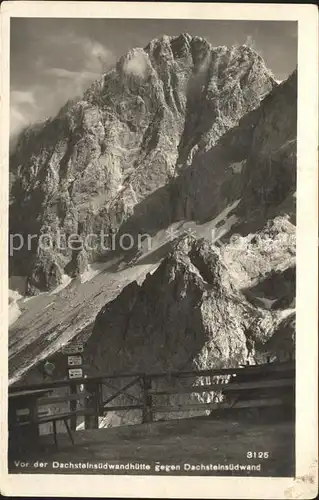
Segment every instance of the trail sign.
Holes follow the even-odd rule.
[[[50,408],[43,408],[43,407],[38,409],[38,417],[47,416],[52,414],[50,413],[52,413]]]
[[[83,370],[80,368],[73,368],[68,370],[68,375],[70,379],[79,378],[83,378]]]
[[[83,361],[82,356],[71,355],[73,356],[68,356],[68,366],[81,366]]]
[[[20,417],[21,416],[28,416],[30,413],[30,409],[28,408],[24,408],[20,409],[17,409],[16,411],[16,415]]]
[[[84,351],[84,347],[83,344],[79,343],[73,343],[75,344],[71,344],[63,346],[61,352],[63,353],[61,354],[65,354],[69,355],[81,353]]]

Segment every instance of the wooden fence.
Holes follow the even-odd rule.
[[[115,411],[139,410],[141,414],[141,419],[143,423],[151,422],[161,413],[232,409],[237,408],[247,408],[286,405],[294,406],[295,367],[293,362],[287,362],[222,369],[212,369],[197,371],[179,371],[147,374],[143,373],[119,374],[101,374],[82,379],[53,381],[25,386],[16,385],[9,388],[9,395],[21,391],[29,390],[47,389],[51,391],[51,395],[39,398],[37,403],[40,408],[47,406],[54,407],[60,403],[67,403],[69,407],[67,413],[63,413],[64,417],[70,419],[72,431],[77,429],[78,416],[84,418],[84,428],[99,428],[99,418]],[[188,395],[193,394],[202,395],[215,393],[222,395],[220,401],[189,400],[180,404],[169,401],[172,395]],[[114,400],[123,395],[131,400],[133,404],[114,404]],[[50,422],[50,416],[38,416],[37,424]],[[114,392],[105,398],[103,388]],[[66,389],[66,394],[59,394],[62,388]],[[136,389],[134,396],[129,392],[132,388]],[[158,398],[164,398],[165,402],[158,403]],[[59,413],[53,413],[52,420],[56,418]],[[114,389],[114,381],[118,385]]]

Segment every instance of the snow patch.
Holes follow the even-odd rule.
[[[9,304],[9,326],[13,324],[18,318],[21,314],[21,311],[16,301],[14,301]]]
[[[25,303],[40,296],[47,295],[47,292],[41,292],[36,295],[28,296],[27,296],[23,298],[23,302]]]
[[[49,293],[50,296],[58,293],[62,290],[67,287],[72,280],[72,278],[68,275],[64,274],[66,275],[62,275],[62,283],[59,285],[53,290]]]
[[[97,275],[104,271],[109,265],[109,263],[103,263],[99,264],[96,264],[88,265],[86,271],[80,275],[81,284],[87,282],[91,280]]]
[[[15,301],[17,301],[24,297],[16,290],[13,290],[9,289],[8,297],[9,299],[9,304]]]
[[[50,303],[44,307],[44,309],[48,309],[50,307],[55,303],[53,302]]]
[[[286,318],[295,313],[296,309],[294,308],[288,308],[284,310],[281,310],[278,314],[278,318],[279,316],[281,320]]]
[[[147,57],[145,53],[143,52],[135,52],[124,63],[123,68],[126,74],[128,74],[136,76],[141,78],[145,78],[147,72],[148,64]]]
[[[232,226],[237,222],[238,218],[234,215],[229,216],[230,212],[235,209],[241,200],[239,199],[234,202],[226,207],[218,216],[207,222],[203,224],[196,224],[195,222],[185,223],[184,227],[188,232],[193,232],[196,237],[206,238],[209,241],[213,243],[217,242],[219,238],[220,238],[229,232]],[[219,225],[219,227],[215,226]]]
[[[9,305],[8,310],[9,322],[9,326],[13,324],[18,318],[22,313],[19,306],[17,302],[23,298],[25,293],[26,287],[26,277],[22,276],[13,276],[9,278],[9,286],[8,297]]]
[[[273,300],[261,297],[257,297],[259,301],[261,301],[262,302],[264,307],[269,310],[271,309],[273,304],[278,300],[276,299]]]
[[[217,242],[219,238],[228,233],[233,225],[238,221],[238,217],[234,215],[229,216],[230,212],[235,209],[241,200],[242,199],[238,199],[224,209],[218,216],[207,222],[202,224],[198,224],[194,221],[185,221],[173,223],[167,229],[158,231],[151,239],[145,238],[145,241],[141,243],[138,257],[134,262],[135,264],[147,256],[148,256],[169,242],[174,240],[184,234],[192,235],[197,238],[204,238],[213,243]],[[216,226],[220,224],[218,228]]]

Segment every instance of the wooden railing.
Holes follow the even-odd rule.
[[[179,371],[147,374],[143,373],[119,374],[100,374],[81,379],[71,380],[60,380],[25,386],[16,385],[9,388],[9,394],[22,390],[51,389],[52,395],[40,398],[37,403],[42,407],[48,405],[52,407],[61,403],[69,404],[68,417],[71,422],[71,429],[76,430],[78,417],[85,417],[84,428],[98,428],[98,419],[109,412],[126,410],[141,410],[143,423],[152,422],[155,416],[160,413],[177,412],[195,410],[218,410],[234,408],[245,408],[292,404],[294,392],[295,378],[295,367],[293,362],[288,362],[224,369],[210,369],[198,371]],[[212,401],[206,402],[189,400],[180,404],[169,401],[173,395],[206,394],[217,394],[222,395],[221,401]],[[114,400],[123,395],[131,400],[132,404],[116,404]],[[54,394],[55,390],[59,392],[63,388],[68,388],[67,394]],[[39,417],[38,422],[44,421],[49,423],[50,417],[43,418]],[[156,398],[164,398],[168,400],[159,404]],[[105,390],[114,392],[105,397]],[[129,392],[131,388],[135,388],[135,395]]]

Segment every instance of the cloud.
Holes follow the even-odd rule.
[[[72,32],[68,32],[58,36],[54,35],[49,37],[50,44],[60,50],[66,50],[67,46],[67,52],[71,54],[70,58],[71,60],[73,55],[73,63],[78,62],[80,65],[79,70],[97,73],[101,74],[109,69],[115,62],[115,57],[113,53],[99,42],[86,36],[80,36]]]
[[[100,73],[98,73],[90,71],[71,71],[64,68],[47,68],[45,71],[46,74],[61,79],[66,79],[66,80],[78,78],[84,79],[96,79],[100,77]]]
[[[25,126],[27,125],[28,121],[27,117],[17,109],[11,106],[10,111],[10,130],[11,134],[15,134]]]
[[[104,47],[104,46],[97,42],[94,42],[88,39],[84,42],[84,50],[89,54],[91,58],[91,62],[92,60],[95,66],[97,62],[98,64],[102,65],[106,62],[109,63],[111,59],[113,61],[114,57],[111,51],[110,51]]]
[[[44,120],[55,115],[67,100],[81,96],[84,92],[94,81],[98,79],[115,64],[115,57],[113,53],[99,42],[86,36],[80,36],[72,32],[59,33],[59,35],[49,34],[43,41],[43,45],[28,68],[33,72],[33,83],[24,88],[18,87],[11,91],[10,112],[10,134],[15,135],[24,127],[31,123]]]
[[[132,56],[126,59],[123,65],[123,69],[126,73],[127,74],[131,74],[138,77],[144,78],[146,75],[147,70],[148,66],[147,55],[143,52],[134,52]]]
[[[102,73],[108,70],[115,62],[115,57],[111,51],[106,48],[98,42],[93,41],[88,38],[81,39],[82,49],[86,58],[85,65],[85,69],[88,71],[93,71]]]
[[[36,106],[34,96],[32,91],[31,91],[12,90],[10,96],[11,101],[14,105],[18,105],[20,104],[25,105]]]
[[[255,48],[255,43],[253,39],[252,35],[247,35],[245,40],[244,45],[246,45],[252,48]]]
[[[244,44],[244,45],[248,46],[252,49],[256,51],[262,58],[263,56],[263,52],[261,48],[257,46],[257,44],[255,40],[251,34],[248,34],[246,37]]]
[[[115,56],[110,50],[97,41],[92,39],[87,36],[80,36],[72,32],[68,32],[57,35],[51,35],[48,39],[52,56],[49,66],[44,60],[38,61],[38,67],[42,66],[42,70],[39,71],[46,81],[43,81],[43,87],[49,88],[53,103],[48,108],[50,115],[55,114],[64,105],[67,100],[81,96],[88,87],[96,80],[100,79],[103,73],[109,70],[115,63]],[[52,62],[58,63],[60,65],[53,65]],[[65,56],[61,57],[64,52]]]
[[[40,100],[45,104],[45,99],[44,92],[48,85],[50,86],[51,100],[51,105],[46,106],[51,116],[54,116],[59,110],[68,100],[81,97],[86,89],[96,80],[97,80],[101,77],[101,73],[98,73],[90,71],[72,71],[61,68],[47,68],[43,73],[45,76],[50,78],[50,83],[48,83],[42,87]]]
[[[10,94],[10,134],[16,134],[24,127],[29,123],[34,120],[37,114],[37,106],[35,96],[33,91],[29,90],[12,90]]]
[[[211,54],[209,50],[204,56],[198,68],[198,72],[201,73],[206,73],[211,63]]]

